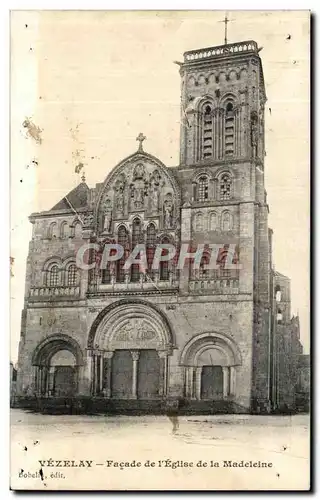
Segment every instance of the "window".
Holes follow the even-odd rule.
[[[53,264],[48,271],[48,274],[47,285],[51,287],[58,286],[59,284],[59,269],[57,264]]]
[[[218,222],[217,219],[217,214],[215,212],[211,212],[209,218],[209,229],[213,231],[217,229]]]
[[[64,239],[68,237],[68,226],[67,222],[63,221],[65,222],[62,222],[60,230],[60,235],[62,239]]]
[[[132,229],[132,250],[134,249],[136,245],[140,243],[141,233],[141,223],[140,219],[136,218],[133,222]],[[140,278],[140,265],[138,264],[132,264],[131,269],[131,281],[134,282],[138,282]]]
[[[203,214],[200,212],[195,215],[194,226],[195,233],[196,232],[200,232],[204,230],[204,227]]]
[[[231,215],[227,210],[225,213],[224,211],[221,217],[221,225],[222,231],[228,231],[232,230],[232,219]]]
[[[282,323],[283,317],[282,311],[279,307],[277,310],[277,323],[280,324]]]
[[[156,230],[155,225],[152,223],[148,225],[147,232],[146,248],[147,256],[148,272],[149,276],[153,276],[152,265],[154,257],[156,242]]]
[[[278,284],[275,288],[275,294],[276,302],[281,302],[282,294],[281,289],[279,285]]]
[[[57,226],[56,222],[52,222],[54,223],[51,223],[48,229],[48,237],[49,239],[56,238],[57,236]]]
[[[82,238],[82,226],[80,222],[79,221],[77,222],[76,223],[74,227],[74,234],[75,238]]]
[[[102,282],[103,284],[107,284],[111,282],[110,264],[110,262],[107,262],[106,267],[106,268],[102,270]]]
[[[204,175],[200,177],[198,181],[198,186],[197,201],[201,201],[200,202],[204,201],[208,199],[208,177]]]
[[[78,282],[78,272],[77,268],[75,264],[72,264],[68,267],[67,272],[67,285],[70,286],[76,286]]]
[[[203,159],[207,159],[213,157],[213,122],[212,109],[208,104],[205,108],[203,116],[203,128],[202,126],[203,134],[203,146],[202,155]]]
[[[233,105],[230,101],[226,106],[225,123],[225,156],[233,156],[234,154],[234,125],[235,127],[234,112]]]
[[[210,259],[209,255],[205,254],[203,254],[200,264],[199,269],[199,278],[202,279],[207,279],[209,276],[209,269],[205,269],[206,266],[209,265]]]
[[[107,284],[111,283],[111,264],[112,266],[116,263],[113,264],[112,265],[110,261],[108,261],[103,265],[105,266],[102,270],[102,282],[103,284]],[[110,253],[110,257],[113,256],[115,256],[117,252],[115,249],[112,249]],[[106,240],[105,243],[106,244],[111,244],[114,242],[110,240]]]
[[[167,261],[160,261],[160,280],[163,281],[168,281],[169,279],[169,262]],[[168,238],[163,238],[162,240],[162,244],[170,244],[170,243]],[[162,255],[163,256],[168,255],[168,250],[164,249],[163,248],[161,256]]]
[[[223,200],[229,200],[231,197],[232,181],[231,176],[227,173],[226,173],[221,176],[220,181],[220,199]]]
[[[128,254],[128,234],[126,229],[124,226],[120,226],[118,232],[118,244],[122,246],[124,249],[124,253],[122,257],[117,262],[117,271],[116,278],[118,282],[124,282],[125,280],[125,275],[123,267],[124,264]]]

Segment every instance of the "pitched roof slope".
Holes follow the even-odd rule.
[[[88,185],[84,182],[82,182],[72,190],[55,205],[51,210],[55,210],[70,209],[70,203],[74,209],[86,207],[88,203],[88,195],[90,191]]]

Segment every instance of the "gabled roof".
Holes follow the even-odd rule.
[[[276,277],[283,278],[290,281],[290,278],[288,276],[284,275],[281,273],[277,271],[274,272],[274,273]]]
[[[76,209],[82,208],[87,206],[88,200],[89,188],[85,182],[81,182],[79,185],[72,190],[55,205],[51,210],[55,210],[70,209],[70,205]]]

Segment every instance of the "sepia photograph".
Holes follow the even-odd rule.
[[[310,11],[128,10],[15,10],[10,15],[10,156],[11,165],[10,318],[10,486],[11,490],[70,491],[308,491],[310,487]]]

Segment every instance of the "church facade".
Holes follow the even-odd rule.
[[[83,181],[50,210],[30,215],[33,231],[27,263],[25,298],[22,320],[17,381],[17,397],[52,399],[62,397],[98,399],[107,406],[121,401],[133,406],[145,401],[157,405],[182,397],[192,405],[220,404],[229,411],[269,411],[280,407],[278,384],[284,393],[288,374],[282,379],[275,339],[290,326],[290,300],[286,305],[285,320],[278,312],[276,294],[281,291],[272,262],[272,232],[268,227],[268,207],[264,179],[265,140],[264,121],[266,97],[262,65],[256,41],[247,41],[185,52],[180,68],[182,93],[181,116],[180,164],[169,168],[161,160],[146,152],[145,137],[140,133],[138,150],[115,166],[103,182],[90,189]],[[152,265],[158,245],[171,245],[180,250],[184,245],[192,252],[202,244],[203,252],[199,266],[194,269],[192,258],[180,269],[175,258],[161,261],[157,270]],[[225,251],[234,247],[239,265],[226,266],[223,252],[218,254],[216,267],[209,270],[210,244],[219,244]],[[138,243],[146,246],[147,272],[135,262],[128,270],[124,265],[126,258]],[[124,249],[122,258],[99,266],[104,247],[116,243]],[[87,266],[79,267],[77,257],[79,250],[87,244]]]

